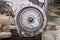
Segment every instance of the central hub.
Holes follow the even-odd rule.
[[[31,17],[29,17],[28,20],[29,22],[33,22],[33,18]]]

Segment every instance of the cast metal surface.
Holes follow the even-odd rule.
[[[43,20],[41,19],[43,19],[42,16],[42,15],[37,9],[33,8],[27,8],[26,10],[25,8],[23,12],[22,10],[22,12],[19,16],[18,14],[18,18],[20,15],[19,21],[23,29],[27,30],[28,31],[34,31],[38,29],[41,25]],[[20,12],[19,11],[19,13],[20,13]],[[18,23],[18,25],[19,25],[19,24]]]
[[[41,2],[39,1],[39,3],[37,2],[39,5],[35,4],[35,2],[34,3],[28,0],[24,0],[24,1],[23,0],[17,0],[17,3],[15,3],[16,1],[15,0],[9,0],[10,1],[14,3],[14,4],[12,8],[13,8],[14,11],[14,14],[15,14],[14,21],[15,21],[15,24],[17,24],[15,26],[17,27],[16,29],[17,29],[19,36],[21,36],[21,37],[33,37],[42,33],[41,32],[43,32],[44,29],[46,25],[47,22],[47,16],[46,16],[45,9],[44,9],[45,8],[44,5],[47,6],[44,4],[44,2],[42,2],[44,4],[42,7],[39,6],[40,5],[39,3]],[[6,0],[7,2],[8,0]],[[9,13],[11,13],[10,11]],[[18,9],[17,6],[18,6]],[[44,0],[43,0],[44,1]],[[4,8],[3,8],[4,9]]]

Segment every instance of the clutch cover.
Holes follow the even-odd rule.
[[[32,7],[26,7],[19,11],[19,12],[16,18],[16,22],[18,27],[19,33],[20,36],[27,37],[32,37],[37,35],[41,33],[42,31],[42,29],[43,31],[46,25],[47,21],[46,19],[47,19],[46,15],[42,12],[40,12],[42,11],[36,8],[31,6]]]

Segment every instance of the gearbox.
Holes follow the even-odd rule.
[[[19,35],[19,36],[24,37],[33,37],[40,34],[44,31],[45,27],[47,24],[47,15],[46,17],[47,10],[46,12],[47,8],[47,0],[16,0],[18,1],[12,0],[5,0],[7,1],[11,1],[13,4],[14,5],[10,8],[12,8],[12,12],[9,13],[14,13],[14,17],[13,18],[15,23],[15,25],[12,25],[18,27],[16,28]],[[13,16],[13,14],[11,15]],[[0,3],[1,3],[1,2],[0,1]],[[4,5],[5,5],[5,4],[4,3]],[[0,6],[0,8],[1,8],[1,7]],[[3,7],[3,9],[4,9],[4,8]],[[8,14],[8,16],[9,16],[9,15]],[[10,26],[11,26],[11,25],[10,24]]]

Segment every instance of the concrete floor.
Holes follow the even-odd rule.
[[[60,25],[60,15],[59,15],[56,13],[49,11],[48,14],[48,21],[50,21],[55,23],[59,25]]]
[[[48,22],[51,22],[49,23],[48,24],[46,28],[46,31],[43,32],[42,37],[43,40],[60,40],[60,12],[59,14],[55,13],[54,12],[49,10],[48,13]]]

